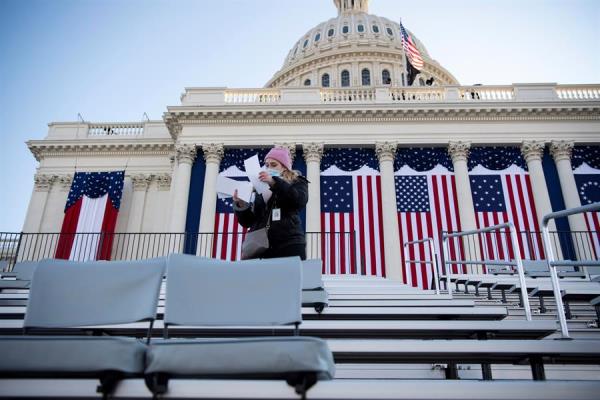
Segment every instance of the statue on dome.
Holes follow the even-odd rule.
[[[347,13],[358,12],[368,13],[368,6],[369,0],[334,0],[335,5],[338,9],[339,14],[343,14]]]

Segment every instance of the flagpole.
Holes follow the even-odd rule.
[[[408,86],[408,74],[407,61],[406,48],[404,44],[405,39],[403,34],[402,31],[402,26],[401,17],[400,19],[400,33],[402,42],[403,62],[403,69],[404,69],[403,73],[402,86]]]

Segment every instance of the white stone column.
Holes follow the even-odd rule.
[[[224,148],[223,144],[203,144],[202,149],[204,154],[204,158],[206,162],[202,204],[199,226],[199,233],[212,233],[214,229],[215,214],[216,208],[216,182],[219,172],[219,166],[224,154]]]
[[[148,188],[152,178],[150,175],[144,174],[136,174],[131,177],[133,189],[132,199],[129,218],[127,232],[141,232],[142,224],[144,216],[144,212]]]
[[[459,212],[462,231],[474,230],[477,229],[476,218],[472,196],[467,160],[470,152],[470,143],[466,142],[449,142],[448,152],[451,157],[453,163]],[[463,243],[465,250],[465,258],[472,260],[481,260],[478,237],[463,237]],[[480,265],[474,265],[467,268],[473,273],[483,273]]]
[[[324,143],[305,143],[303,146],[303,154],[307,168],[307,178],[309,182],[308,187],[308,202],[306,208],[306,220],[307,244],[307,258],[322,258],[320,236],[321,232],[320,213],[321,208],[320,201],[320,163],[323,155],[324,147]]]
[[[34,177],[34,186],[29,204],[28,209],[22,231],[26,233],[39,233],[42,221],[42,220],[47,203],[49,192],[55,177],[51,175],[37,173]]]
[[[397,214],[396,195],[394,172],[394,160],[396,153],[397,143],[391,142],[378,142],[376,145],[376,152],[379,162],[381,177],[381,188],[384,241],[384,249],[386,268],[386,276],[392,280],[403,281],[403,268],[400,255],[401,247]]]
[[[550,152],[554,159],[558,173],[565,206],[567,209],[581,206],[579,195],[572,168],[571,161],[572,150],[574,146],[573,141],[552,141],[550,148]],[[590,259],[592,254],[588,234],[574,233],[573,238],[578,259]],[[568,217],[571,232],[586,232],[588,229],[583,214],[576,214]]]
[[[172,188],[173,192],[171,215],[169,226],[169,231],[176,233],[183,233],[185,230],[186,215],[192,166],[196,156],[196,146],[190,144],[176,145],[176,155],[175,184]]]
[[[545,145],[544,141],[526,141],[522,143],[521,152],[527,164],[536,210],[536,216],[541,230],[543,216],[552,212],[552,208],[542,165],[542,161]],[[553,242],[553,246],[554,254],[560,257],[562,253],[561,252],[560,246],[556,246],[556,242]],[[549,230],[552,232],[556,231],[556,225],[553,219],[549,224]]]

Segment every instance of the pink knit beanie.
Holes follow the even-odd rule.
[[[283,147],[274,147],[269,151],[265,157],[265,159],[270,158],[278,161],[289,170],[292,170],[292,162],[290,154],[288,149]]]

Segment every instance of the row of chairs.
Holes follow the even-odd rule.
[[[94,377],[100,380],[98,391],[109,397],[120,380],[127,377],[144,377],[147,387],[156,395],[167,392],[170,378],[283,378],[304,398],[308,389],[319,380],[333,379],[335,369],[332,354],[324,340],[313,337],[300,336],[303,274],[302,263],[298,257],[277,259],[229,262],[173,253],[167,258],[138,261],[121,261],[75,262],[60,260],[42,260],[37,265],[32,278],[24,324],[24,336],[0,336],[0,377]],[[274,326],[291,325],[285,336],[178,339],[169,337],[169,326],[205,327]],[[103,327],[146,322],[149,329],[144,339],[119,336],[103,336]],[[166,274],[163,338],[151,338],[162,282]]]

